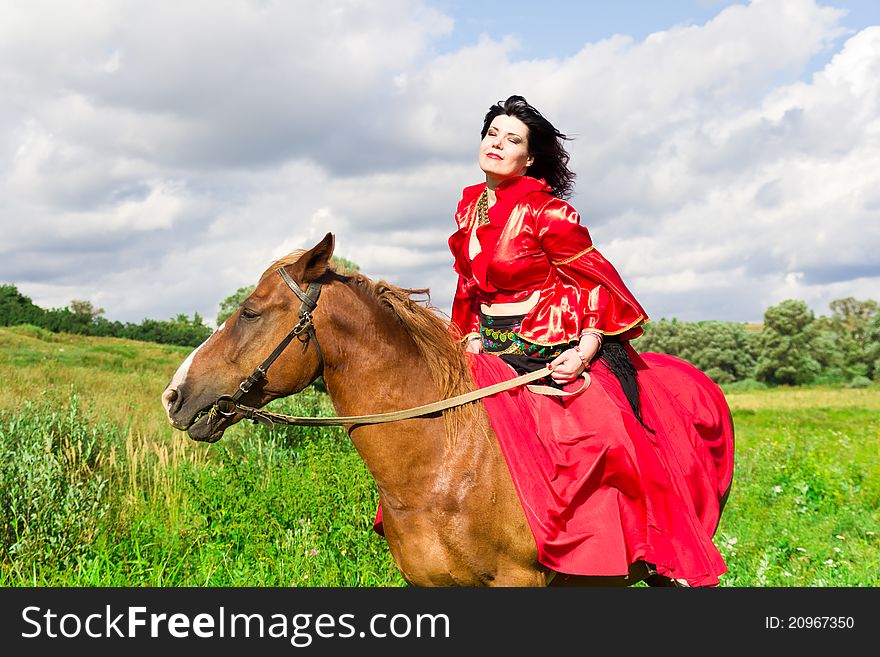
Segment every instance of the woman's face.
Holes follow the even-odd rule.
[[[528,142],[528,127],[521,121],[514,117],[503,114],[494,118],[481,142],[479,154],[479,160],[480,168],[486,173],[487,181],[492,180],[498,182],[514,176],[523,175],[533,163],[534,159],[529,153]]]

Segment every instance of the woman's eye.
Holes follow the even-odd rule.
[[[240,311],[241,318],[245,320],[254,320],[258,318],[259,314],[254,312],[251,310],[244,308]]]

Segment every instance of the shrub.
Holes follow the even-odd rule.
[[[0,415],[0,560],[23,559],[56,568],[72,562],[78,554],[90,546],[107,511],[107,480],[100,472],[103,427],[89,426],[79,413],[77,399],[73,396],[68,412],[61,414],[47,407],[37,409],[29,402],[17,415]]]
[[[767,390],[769,387],[766,383],[752,379],[746,379],[722,385],[722,389],[726,392],[761,390]]]

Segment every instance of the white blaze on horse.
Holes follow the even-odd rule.
[[[170,423],[197,441],[218,441],[226,429],[247,416],[240,409],[243,403],[256,410],[274,399],[298,393],[321,375],[337,412],[343,417],[407,410],[474,390],[469,364],[459,342],[449,333],[447,321],[411,298],[416,293],[359,275],[341,275],[329,268],[334,242],[330,233],[314,248],[279,259],[263,274],[255,290],[227,322],[186,358],[161,397]],[[666,584],[670,581],[655,574],[650,565],[639,561],[621,576],[562,576],[540,563],[534,536],[484,406],[477,401],[440,413],[393,422],[348,425],[350,438],[377,483],[385,538],[404,579],[415,586],[541,586],[549,584],[629,585],[646,578],[649,583]]]

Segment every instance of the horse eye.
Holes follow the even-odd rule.
[[[259,314],[253,311],[246,308],[241,308],[240,315],[242,319],[250,321],[256,320],[259,316]]]

